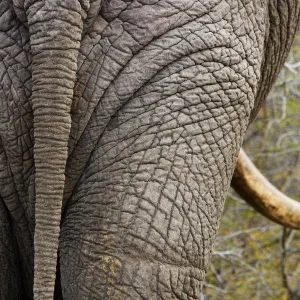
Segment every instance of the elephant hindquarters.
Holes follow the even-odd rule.
[[[125,299],[126,294],[129,299],[197,299],[209,262],[213,242],[218,226],[224,200],[230,180],[236,156],[239,146],[241,126],[238,118],[230,120],[217,111],[222,108],[203,109],[202,96],[197,97],[187,91],[177,96],[165,96],[159,93],[150,95],[143,90],[117,113],[110,123],[96,147],[67,207],[63,220],[60,240],[62,287],[66,299],[84,299],[88,294],[97,299]],[[242,104],[236,114],[243,114],[244,108]],[[159,84],[165,84],[163,82],[153,84],[152,88],[157,88]]]
[[[164,24],[165,32],[155,33],[161,28],[158,13],[174,15],[178,9],[173,11],[166,2],[162,1],[156,11],[146,6],[138,8],[148,19],[150,27],[145,30],[144,23],[135,9],[124,9],[103,35],[119,30],[123,18],[124,30],[116,40],[119,44],[130,48],[132,56],[118,71],[102,94],[70,157],[68,167],[72,166],[79,178],[75,186],[73,178],[68,190],[69,197],[62,220],[60,243],[61,283],[65,299],[198,299],[204,277],[209,264],[213,244],[236,159],[255,99],[262,58],[264,35],[262,22],[253,24],[254,15],[234,7],[225,2],[215,3],[209,1],[210,9],[195,1],[181,17],[191,18],[179,26],[172,22],[183,20],[175,16]],[[86,164],[79,161],[77,166],[71,156],[75,154],[86,159]],[[111,59],[110,52],[103,50],[101,60]],[[106,70],[100,67],[96,72],[101,79]],[[242,28],[237,23],[236,16],[245,21]],[[233,25],[228,25],[227,17],[232,13]],[[142,47],[134,53],[139,37]],[[157,35],[146,43],[147,34]],[[182,1],[175,1],[173,5],[184,6]],[[72,168],[65,171],[72,177]],[[110,48],[114,54],[114,43]],[[135,39],[129,39],[130,33]]]
[[[246,94],[238,85],[248,83],[230,68],[224,68],[213,77],[208,69],[219,66],[211,62],[204,67],[193,63],[204,59],[208,52],[202,52],[178,60],[161,71],[143,87],[114,115],[95,148],[66,208],[62,224],[60,244],[61,269],[63,294],[66,299],[137,299],[198,299],[204,277],[209,264],[214,239],[217,231],[225,197],[231,178],[236,158],[247,123],[247,118],[251,94]],[[228,88],[225,92],[222,88],[222,84]],[[204,83],[202,87],[196,87],[200,83]],[[164,88],[168,83],[168,91]],[[195,86],[191,92],[191,85]]]

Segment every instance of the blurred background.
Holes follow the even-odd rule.
[[[256,212],[248,205],[231,189],[225,205],[218,236],[216,240],[210,269],[207,276],[201,300],[216,299],[241,299],[245,300],[252,299],[300,300],[300,231],[286,229],[270,221]],[[295,42],[292,50],[267,100],[261,109],[256,119],[249,128],[243,146],[249,156],[262,173],[279,189],[294,199],[300,201],[300,34]]]

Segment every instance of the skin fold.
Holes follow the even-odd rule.
[[[0,5],[0,209],[0,264],[5,272],[0,272],[0,299],[156,299],[198,299],[209,262],[225,199],[245,131],[271,87],[287,55],[299,23],[300,4],[298,0],[277,1],[181,0],[148,0],[44,1],[1,0]]]

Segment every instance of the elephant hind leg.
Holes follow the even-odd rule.
[[[23,299],[25,300],[30,299],[25,293],[24,285],[22,281],[22,276],[20,268],[20,264],[18,255],[18,251],[15,239],[14,239],[12,230],[11,221],[8,212],[3,200],[0,196],[0,264],[1,268],[0,275],[0,299],[15,299],[19,300]]]

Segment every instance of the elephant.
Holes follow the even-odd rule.
[[[268,93],[289,51],[300,21],[300,0],[77,0],[0,0],[1,79],[0,98],[0,263],[0,299],[198,299],[209,263],[225,200],[245,132]],[[246,194],[241,173],[237,173],[234,179],[241,194]],[[264,205],[253,204],[268,216]]]

